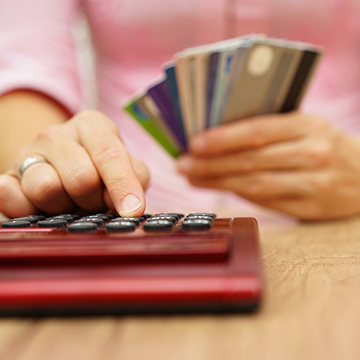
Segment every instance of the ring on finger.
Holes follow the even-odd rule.
[[[34,157],[29,157],[24,160],[21,164],[18,171],[19,173],[20,178],[21,178],[26,170],[31,166],[38,163],[48,163],[45,159],[38,157],[32,156]]]

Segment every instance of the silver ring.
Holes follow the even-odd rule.
[[[45,159],[36,157],[28,157],[22,162],[19,168],[19,174],[21,178],[22,176],[26,169],[27,169],[31,166],[37,163],[47,163],[47,161]]]

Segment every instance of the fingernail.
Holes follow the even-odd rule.
[[[179,159],[178,164],[178,170],[181,172],[185,172],[185,173],[189,172],[192,166],[192,162],[190,158],[188,157],[183,157]]]
[[[123,216],[132,216],[135,211],[140,208],[142,204],[139,198],[132,194],[130,194],[125,197],[120,207],[120,215]]]

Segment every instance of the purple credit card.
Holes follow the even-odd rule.
[[[184,152],[187,147],[186,140],[180,125],[180,121],[175,110],[169,89],[165,80],[163,80],[148,89],[148,94],[153,100],[157,106],[161,113],[164,119],[171,131],[182,147]]]

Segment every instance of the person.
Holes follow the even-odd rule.
[[[82,211],[99,212],[111,209],[124,216],[139,216],[145,211],[213,210],[219,207],[229,207],[237,215],[285,214],[298,219],[323,220],[355,215],[360,212],[360,142],[357,135],[360,129],[360,43],[359,0],[290,1],[272,0],[201,0],[197,1],[87,0],[15,0],[8,2],[0,0],[0,144],[1,158],[0,193],[0,212],[12,218],[39,212],[53,213]],[[325,53],[300,110],[291,113],[270,115],[241,120],[200,133],[191,139],[189,152],[174,162],[122,109],[122,103],[129,96],[161,73],[161,64],[171,59],[174,53],[188,47],[242,35],[248,33],[263,33],[273,37],[310,42],[324,47]],[[84,109],[84,92],[80,78],[73,36],[73,25],[80,11],[86,14],[96,55],[96,85],[98,96],[97,110]]]

